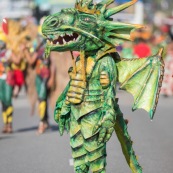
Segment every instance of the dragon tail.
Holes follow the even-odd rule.
[[[133,142],[132,142],[127,130],[127,123],[124,119],[122,115],[123,114],[119,115],[118,115],[116,120],[116,124],[114,128],[117,136],[121,145],[123,153],[130,168],[132,172],[133,173],[142,173],[142,168],[139,164],[136,156],[132,146]]]

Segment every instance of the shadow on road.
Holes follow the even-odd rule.
[[[32,131],[36,131],[38,128],[38,126],[34,126],[32,127],[24,128],[16,130],[15,132],[22,133]],[[59,129],[57,125],[50,125],[50,128],[47,130],[54,131],[58,131]]]
[[[0,136],[0,140],[9,139],[13,138],[13,136]]]

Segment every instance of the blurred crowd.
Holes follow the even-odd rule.
[[[40,120],[38,127],[37,133],[40,134],[44,133],[49,126],[48,115],[48,105],[52,105],[53,108],[58,96],[68,81],[68,69],[72,64],[71,57],[71,53],[68,52],[64,53],[51,53],[49,58],[45,59],[44,52],[46,43],[41,33],[41,25],[44,20],[43,17],[37,25],[33,17],[27,17],[16,20],[10,19],[3,19],[0,28],[0,100],[2,104],[2,114],[4,126],[2,130],[3,133],[12,133],[13,129],[12,128],[13,116],[14,108],[12,103],[13,97],[17,98],[20,92],[23,88],[30,102],[31,108],[31,114],[34,114],[35,107],[37,107]],[[158,27],[151,25],[139,30],[132,32],[131,36],[134,42],[125,42],[116,47],[116,48],[122,58],[143,58],[157,54],[158,50],[162,47],[164,48],[164,52],[163,56],[165,64],[165,75],[161,92],[165,96],[173,96],[173,77],[172,79],[173,71],[173,23],[171,18],[168,18],[167,21]],[[77,56],[76,52],[73,56]]]
[[[63,65],[58,60],[59,59],[54,60],[57,55],[60,59],[63,56],[69,57],[71,55],[67,53],[61,54],[57,54],[55,53],[51,54],[49,58],[45,58],[44,54],[46,42],[41,33],[41,24],[44,19],[40,20],[40,25],[35,24],[35,21],[30,18],[23,18],[19,20],[3,19],[2,24],[0,30],[0,100],[2,104],[2,115],[4,126],[2,132],[5,133],[12,133],[13,129],[12,128],[13,116],[14,108],[12,103],[14,96],[16,99],[23,88],[30,102],[31,110],[31,114],[34,114],[35,107],[37,107],[37,111],[40,118],[40,124],[39,122],[37,133],[40,134],[44,133],[49,126],[48,117],[48,99],[50,104],[53,107],[58,96],[60,91],[56,88],[62,89],[65,85],[64,83],[68,77],[66,74],[64,74],[63,81],[58,85],[57,81],[62,81],[60,76],[57,75],[57,70],[61,64],[61,68]],[[64,69],[68,71],[65,67]],[[61,73],[63,76],[63,71]]]
[[[147,57],[156,55],[160,48],[164,48],[163,59],[164,59],[165,67],[165,73],[162,87],[161,94],[167,97],[168,96],[173,96],[173,45],[173,40],[172,25],[164,24],[161,27],[147,26],[145,28],[138,30],[134,31],[131,35],[133,42],[127,42],[120,45],[117,48],[121,57],[124,58],[145,58]]]

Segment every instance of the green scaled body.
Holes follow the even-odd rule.
[[[127,125],[119,108],[116,96],[116,88],[117,82],[121,83],[121,89],[125,90],[133,94],[135,101],[133,110],[140,108],[147,110],[152,118],[155,112],[163,76],[163,63],[161,58],[162,50],[155,56],[140,60],[134,59],[120,59],[115,49],[115,45],[130,39],[130,32],[134,29],[139,28],[142,26],[122,23],[112,21],[111,16],[127,8],[135,3],[135,0],[111,9],[107,9],[107,6],[114,2],[111,0],[106,0],[94,5],[92,0],[77,0],[74,8],[61,10],[61,12],[51,15],[46,18],[42,28],[43,35],[48,39],[46,57],[52,51],[79,51],[80,55],[69,70],[70,81],[64,91],[58,99],[56,105],[54,117],[59,126],[61,136],[65,129],[70,132],[70,143],[72,150],[72,154],[74,161],[75,173],[88,173],[90,169],[94,173],[106,173],[106,144],[115,130],[127,162],[133,173],[142,173],[142,169],[138,162],[132,146],[132,142],[127,130]]]

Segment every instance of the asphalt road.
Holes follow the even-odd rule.
[[[0,173],[74,173],[73,169],[71,156],[71,152],[69,144],[69,137],[67,133],[62,137],[59,135],[57,126],[53,119],[53,114],[51,113],[50,119],[51,125],[51,129],[43,135],[40,136],[36,135],[36,131],[39,120],[38,116],[30,116],[29,105],[25,97],[21,96],[20,98],[14,101],[15,110],[14,115],[14,133],[9,135],[0,134]],[[173,173],[173,98],[167,98],[161,97],[159,103],[155,116],[154,121],[151,122],[147,113],[143,110],[139,110],[133,113],[131,112],[132,96],[123,92],[118,93],[120,99],[119,104],[126,118],[130,119],[129,126],[129,132],[134,142],[134,147],[138,157],[139,161],[143,168],[143,173]],[[118,141],[115,135],[114,135],[108,143],[107,152],[108,152],[107,163],[107,173],[129,173],[131,172],[126,163]],[[0,128],[2,128],[2,118],[0,124]]]

